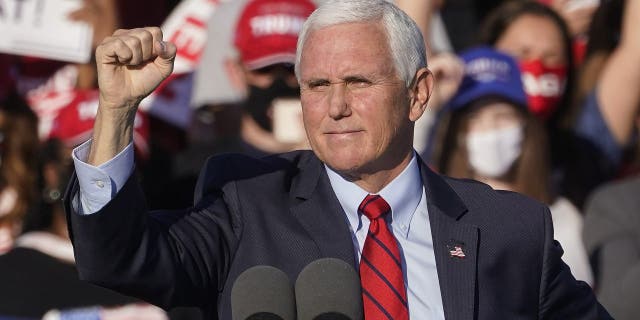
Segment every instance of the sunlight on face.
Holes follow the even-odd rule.
[[[301,97],[303,108],[303,118],[311,146],[318,157],[336,171],[349,175],[365,174],[393,167],[403,160],[411,150],[413,133],[413,124],[409,115],[409,94],[403,82],[396,73],[385,35],[381,25],[370,23],[349,23],[328,27],[313,31],[306,40],[301,57]]]

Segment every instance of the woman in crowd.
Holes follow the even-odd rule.
[[[628,179],[606,185],[593,194],[587,204],[584,228],[584,240],[593,268],[596,281],[596,292],[600,301],[617,320],[637,319],[640,312],[640,211],[640,199],[637,194],[640,189],[640,144],[637,134],[640,123],[639,109],[640,105],[640,66],[637,61],[640,56],[640,1],[613,0],[604,3],[595,16],[591,27],[588,53],[581,79],[579,94],[582,107],[577,130],[581,134],[590,135],[621,162],[623,170],[617,174]],[[606,121],[597,121],[600,113]]]
[[[25,102],[16,95],[12,95],[4,101],[0,102],[0,254],[7,252],[13,245],[14,238],[21,232],[22,220],[29,210],[33,210],[37,197],[36,191],[37,183],[37,148],[39,143],[37,133],[37,118]]]
[[[592,275],[581,239],[582,217],[578,210],[565,198],[555,197],[550,188],[550,171],[546,133],[538,118],[531,113],[527,106],[527,98],[523,89],[520,71],[515,61],[508,55],[485,47],[468,51],[462,55],[465,65],[465,75],[457,92],[444,108],[444,114],[436,132],[436,141],[439,148],[435,150],[433,161],[441,173],[459,178],[470,178],[484,182],[496,189],[515,191],[527,195],[550,205],[555,230],[554,237],[563,245],[565,252],[563,259],[570,267],[577,279],[592,283]]]
[[[487,18],[483,26],[481,41],[513,56],[517,59],[523,76],[523,82],[527,98],[529,110],[544,123],[548,135],[551,155],[552,192],[568,197],[577,207],[582,207],[585,199],[589,192],[598,185],[611,178],[614,169],[606,161],[608,155],[596,147],[593,141],[577,136],[572,127],[575,112],[571,108],[574,83],[574,67],[570,33],[563,19],[552,9],[536,1],[509,1],[494,10]]]
[[[581,72],[576,94],[578,113],[576,125],[577,135],[594,142],[601,151],[608,156],[607,160],[615,171],[615,176],[624,176],[639,170],[640,155],[637,134],[640,121],[640,68],[638,63],[640,55],[640,3],[636,1],[612,0],[603,3],[595,15],[590,31],[586,60]]]
[[[40,202],[38,208],[21,217],[23,229],[23,233],[15,239],[13,248],[0,257],[0,281],[4,290],[0,290],[0,319],[7,319],[47,319],[68,319],[74,317],[88,319],[125,319],[168,320],[167,314],[159,308],[144,304],[137,300],[85,282],[78,279],[71,242],[68,235],[65,214],[62,204],[61,196],[71,174],[72,166],[69,149],[57,140],[49,140],[44,144],[37,158],[41,159],[42,187],[41,197],[31,200]],[[200,319],[196,313],[193,317],[182,317],[177,313],[179,319]],[[37,159],[35,153],[31,159]]]
[[[517,59],[522,73],[524,86],[531,112],[543,120],[555,122],[565,115],[570,104],[571,92],[573,81],[573,57],[571,53],[571,37],[567,27],[563,20],[553,9],[534,1],[509,1],[497,8],[489,15],[484,23],[481,35],[481,42],[511,55]]]

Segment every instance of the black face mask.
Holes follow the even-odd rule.
[[[300,94],[298,88],[293,88],[288,85],[282,77],[277,77],[273,82],[270,87],[264,89],[251,85],[249,87],[249,92],[245,107],[248,112],[259,125],[264,129],[268,131],[272,131],[272,123],[271,119],[268,115],[268,110],[272,103],[277,98],[299,98]]]

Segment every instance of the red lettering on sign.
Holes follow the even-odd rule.
[[[171,41],[176,44],[178,50],[176,54],[193,64],[197,63],[204,48],[206,40],[206,24],[202,21],[193,17],[187,17],[183,23],[173,35],[170,40]]]

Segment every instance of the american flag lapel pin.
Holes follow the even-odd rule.
[[[453,242],[447,245],[447,247],[450,258],[455,258],[464,259],[466,256],[463,249],[464,249],[464,244],[459,242]]]

